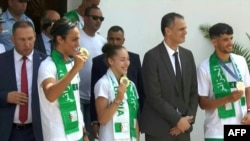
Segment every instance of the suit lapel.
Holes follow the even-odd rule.
[[[183,86],[183,90],[184,100],[186,100],[188,95],[186,94],[185,93],[186,89],[185,91],[186,87],[184,87],[189,85],[187,84],[189,80],[188,81],[188,76],[192,74],[188,71],[188,67],[192,67],[188,65],[191,63],[188,62],[189,58],[187,57],[183,51],[185,51],[180,47],[179,46],[179,51],[180,59],[181,63],[180,61],[182,68],[182,72]]]
[[[178,93],[178,95],[182,94],[181,90],[178,85],[177,82],[174,71],[170,58],[170,56],[169,56],[167,51],[163,43],[163,41],[160,45],[160,52],[163,62],[167,65],[165,65],[168,71],[170,78],[173,82],[176,89]]]
[[[32,87],[33,89],[33,85],[37,84],[33,82],[36,82],[36,79],[34,78],[37,78],[38,72],[37,71],[40,64],[39,59],[40,56],[34,51],[33,56],[33,72],[32,83]]]

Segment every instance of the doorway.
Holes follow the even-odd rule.
[[[31,0],[27,2],[29,3],[28,4],[27,9],[25,13],[25,14],[33,20],[35,27],[36,33],[39,34],[40,32],[40,21],[42,14],[43,16],[44,11],[48,9],[55,10],[61,15],[61,18],[67,11],[67,0]],[[5,11],[7,9],[8,5],[8,0],[0,0],[0,8],[1,6],[3,11]]]

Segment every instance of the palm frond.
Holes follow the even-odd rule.
[[[203,34],[205,38],[209,39],[209,30],[211,26],[208,24],[203,24],[202,26],[201,24],[199,28],[200,30]]]
[[[233,45],[233,51],[232,52],[236,54],[241,55],[244,57],[245,57],[249,70],[250,68],[250,50],[245,48],[241,45],[239,43],[235,42]]]
[[[247,36],[250,41],[250,36],[247,32],[246,34]]]

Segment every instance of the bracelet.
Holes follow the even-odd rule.
[[[92,121],[91,124],[92,126],[96,124],[99,125],[99,122],[97,121]]]
[[[114,99],[113,103],[114,101],[114,103],[119,105],[121,102],[120,100],[116,99]]]

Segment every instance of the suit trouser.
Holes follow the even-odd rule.
[[[190,141],[190,133],[182,133],[181,135],[175,136],[169,135],[169,137],[158,137],[147,134],[145,134],[145,141]]]
[[[33,133],[33,129],[32,127],[23,129],[19,129],[14,127],[12,129],[11,135],[9,141],[35,141],[35,138]]]

